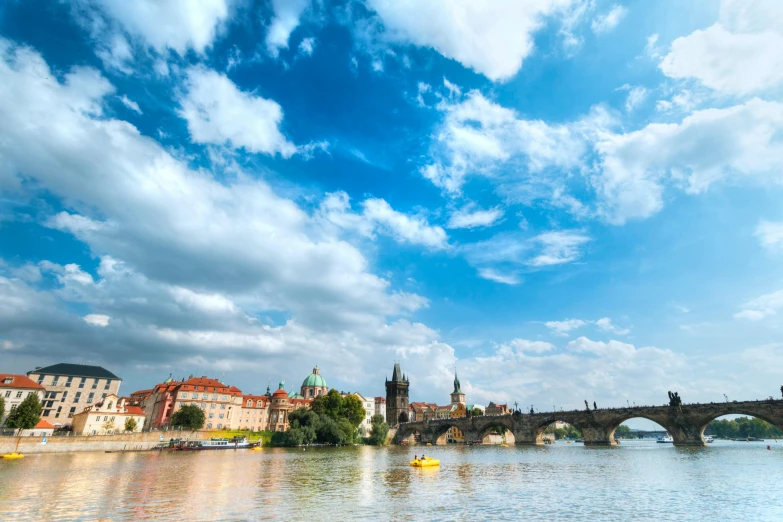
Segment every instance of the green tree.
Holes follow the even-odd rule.
[[[358,427],[364,419],[366,414],[366,411],[362,404],[361,400],[356,395],[349,395],[343,398],[342,411],[342,416],[347,419],[354,428]]]
[[[138,426],[137,421],[132,417],[128,417],[124,423],[124,427],[125,431],[130,432],[132,432],[136,430]]]
[[[206,417],[202,409],[194,405],[185,405],[172,415],[171,425],[175,427],[183,427],[192,430],[198,430],[204,427]]]
[[[5,422],[6,426],[20,430],[30,430],[34,428],[37,423],[41,420],[41,402],[38,398],[38,393],[31,393],[24,399],[20,405],[15,408],[12,412],[8,414],[8,418]]]
[[[614,433],[615,437],[616,438],[620,437],[621,438],[629,438],[631,435],[631,428],[623,424],[621,424],[621,425],[617,427]]]
[[[388,425],[385,421],[383,415],[377,414],[371,418],[371,432],[368,440],[371,445],[384,445],[389,429]]]
[[[479,408],[478,407],[474,407],[471,411],[471,416],[482,416],[484,412]]]
[[[2,417],[4,416],[5,410],[5,401],[4,397],[0,396],[0,421],[2,421]],[[2,426],[2,422],[0,422],[0,426]]]

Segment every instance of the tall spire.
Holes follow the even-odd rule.
[[[396,382],[397,381],[403,380],[403,375],[399,363],[395,363],[392,377],[392,381]]]
[[[460,384],[460,382],[457,375],[456,368],[455,369],[454,386],[454,390],[451,394],[462,394]]]

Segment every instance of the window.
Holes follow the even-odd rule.
[[[18,391],[16,395],[16,398],[21,398],[22,396],[23,391],[22,393],[22,391]]]
[[[208,418],[212,419],[213,417],[214,419],[214,415],[213,413],[209,413]]]
[[[76,392],[75,398],[74,399],[74,403],[78,403],[80,400],[81,396],[81,392]]]
[[[87,403],[91,403],[93,402],[94,394],[95,393],[90,393],[87,400]]]
[[[5,394],[5,398],[9,398],[11,394],[11,392],[9,389]]]
[[[212,423],[207,423],[207,428],[210,429],[212,428]]]
[[[202,400],[206,400],[208,399],[208,395],[207,394],[203,394],[202,396]]]
[[[86,378],[84,377],[82,377],[78,387],[83,389],[86,382]]]
[[[55,386],[59,383],[58,382],[59,376],[54,376],[53,378],[52,385]]]
[[[222,414],[219,414],[219,418],[222,419],[224,418],[224,414],[220,413]]]
[[[69,376],[65,385],[66,387],[70,387],[72,382],[73,378],[72,376]]]
[[[223,425],[220,423],[217,425],[218,429],[221,429]]]
[[[226,401],[227,400],[227,396],[226,395],[222,395],[221,398],[222,401]]]
[[[206,404],[204,403],[201,404],[201,409],[206,409]]]
[[[97,389],[97,384],[98,386],[99,379],[95,379],[93,380],[92,389]]]
[[[251,407],[252,405],[252,400],[248,400],[246,404],[247,407]]]
[[[67,395],[68,392],[66,391],[67,392],[63,392],[63,395],[61,399],[61,402],[65,402]]]
[[[60,414],[62,410],[62,406],[60,406],[59,408],[58,406],[55,416],[55,418],[59,418]]]
[[[110,420],[113,422],[115,420],[115,416],[112,416]]]
[[[68,418],[72,418],[73,417],[75,413],[76,407],[71,407],[69,413]]]
[[[43,383],[44,379],[44,375],[39,375],[37,380],[39,385],[41,385]]]
[[[102,395],[102,398],[106,398],[107,396],[106,392],[105,394],[104,392]]]
[[[225,409],[226,405],[224,404],[219,405],[221,406],[221,409]]]
[[[214,401],[218,400],[218,396],[216,395],[212,395],[212,399],[210,399]]]
[[[111,380],[107,380],[107,381],[104,388],[105,390],[109,390],[110,388]]]
[[[215,409],[216,408],[216,404],[214,403],[213,402],[210,406],[211,409]]]

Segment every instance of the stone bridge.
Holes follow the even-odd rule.
[[[450,427],[455,426],[464,433],[466,442],[481,440],[495,428],[504,428],[513,433],[516,444],[543,444],[543,432],[550,424],[559,421],[571,424],[582,432],[585,446],[615,446],[614,431],[621,423],[632,418],[644,418],[657,423],[666,429],[673,439],[676,446],[704,446],[703,433],[709,422],[722,415],[737,414],[757,417],[783,430],[783,400],[762,400],[755,401],[654,406],[563,411],[558,412],[525,414],[518,411],[510,415],[476,416],[403,423],[399,425],[394,437],[395,443],[419,434],[421,443],[446,444],[445,435]]]

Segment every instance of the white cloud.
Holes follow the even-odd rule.
[[[138,104],[132,100],[131,100],[125,95],[123,95],[118,97],[122,104],[129,109],[139,114],[143,114]]]
[[[101,9],[124,28],[128,33],[141,38],[150,46],[163,54],[168,47],[183,57],[189,48],[201,54],[211,45],[223,24],[228,20],[230,0],[170,0],[163,2],[156,0],[136,0],[128,2],[111,0],[96,0]]]
[[[659,34],[655,33],[648,36],[645,47],[645,53],[650,59],[655,60],[659,59],[661,55],[657,43],[659,39]]]
[[[568,336],[568,332],[572,330],[577,329],[587,324],[586,322],[580,319],[567,319],[563,321],[549,321],[545,323],[546,327],[552,330],[553,334],[560,336]]]
[[[263,153],[273,155],[278,153],[285,158],[289,157],[297,151],[297,147],[286,139],[279,127],[283,119],[283,112],[279,104],[271,100],[239,90],[235,84],[223,74],[200,67],[193,67],[187,70],[187,92],[181,100],[182,108],[180,115],[187,120],[188,129],[194,142],[221,145],[229,145],[235,148],[245,148],[248,152]]]
[[[572,0],[532,0],[521,2],[514,0],[498,0],[486,3],[478,3],[471,0],[436,0],[425,2],[409,0],[367,0],[367,5],[377,13],[385,27],[381,37],[393,42],[406,43],[433,48],[444,56],[457,61],[494,81],[505,80],[518,73],[524,59],[532,53],[534,47],[533,36],[544,24],[547,18],[565,12],[572,4]]]
[[[779,222],[772,222],[761,220],[757,227],[754,234],[759,240],[761,244],[764,248],[771,249],[783,247],[783,223]]]
[[[539,267],[562,264],[572,262],[580,258],[582,254],[580,247],[592,239],[580,232],[568,231],[550,231],[531,238],[531,241],[541,246],[540,253],[528,261],[528,264],[535,267]]]
[[[309,0],[272,0],[272,5],[274,12],[273,18],[267,32],[266,41],[267,50],[271,56],[277,57],[281,49],[287,49],[289,39],[291,34],[300,23],[300,19],[303,13],[309,4]],[[312,41],[309,46],[310,50],[307,54],[312,54]]]
[[[534,341],[516,338],[508,343],[516,350],[519,352],[532,353],[545,353],[555,350],[555,346],[551,343],[540,341]]]
[[[502,284],[513,285],[520,284],[521,280],[517,273],[503,273],[495,269],[486,267],[484,268],[479,268],[477,272],[479,277]]]
[[[783,82],[783,54],[779,52],[783,45],[783,4],[775,0],[754,2],[744,2],[733,0],[724,0],[721,4],[719,22],[706,29],[695,31],[688,36],[677,38],[672,44],[669,52],[660,63],[661,70],[668,76],[679,79],[693,78],[707,87],[724,94],[744,95],[762,92],[779,85]]]
[[[611,318],[605,317],[595,321],[596,326],[601,330],[605,332],[610,332],[614,333],[618,335],[626,335],[630,333],[630,329],[618,327],[612,323]]]
[[[95,314],[89,314],[83,317],[84,322],[92,326],[106,327],[109,323],[111,318],[107,315]]]
[[[302,40],[298,48],[300,54],[308,56],[312,55],[315,49],[316,45],[316,39],[313,37],[307,37]]]
[[[592,21],[591,26],[594,33],[598,34],[608,32],[615,28],[626,15],[627,13],[627,9],[619,5],[615,5],[610,11],[603,15],[599,15]]]
[[[627,84],[619,89],[628,91],[625,103],[625,108],[627,112],[631,112],[637,108],[647,97],[648,91],[644,86],[631,86]]]
[[[97,47],[96,54],[102,61],[105,67],[109,69],[114,69],[128,75],[132,72],[131,63],[133,60],[133,52],[128,40],[121,34],[115,33],[109,35],[102,39],[98,35],[99,41]]]
[[[469,205],[451,213],[447,227],[453,229],[468,228],[468,229],[491,226],[495,224],[503,217],[504,213],[500,206],[485,210],[481,209],[476,209],[474,205]]]
[[[345,192],[328,193],[319,208],[318,216],[321,221],[335,226],[340,229],[356,232],[361,235],[372,238],[376,233],[380,233],[391,236],[398,242],[420,245],[434,249],[445,249],[448,245],[448,236],[441,227],[430,225],[424,217],[408,215],[395,210],[384,199],[370,198],[362,202],[362,213],[352,212],[349,197]]]
[[[763,295],[744,304],[741,311],[737,313],[734,317],[740,319],[746,319],[756,321],[775,315],[783,306],[783,289],[775,292]]]

